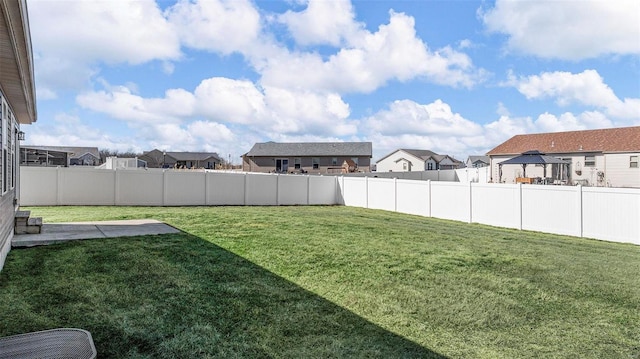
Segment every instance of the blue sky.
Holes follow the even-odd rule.
[[[321,0],[301,1],[189,0],[172,1],[134,0],[32,0],[28,3],[35,63],[38,121],[25,129],[28,145],[92,146],[119,151],[214,151],[236,162],[255,142],[346,141],[372,141],[375,160],[398,148],[428,149],[464,160],[469,155],[483,154],[515,134],[632,126],[640,126],[640,3],[634,0],[598,1],[443,1]]]

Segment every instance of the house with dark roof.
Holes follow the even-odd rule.
[[[163,151],[156,149],[144,153],[137,158],[146,162],[148,167],[151,168],[180,168],[195,169],[199,168],[210,169],[214,169],[219,168],[223,161],[216,152],[183,152]]]
[[[20,193],[18,184],[20,180],[19,161],[20,141],[24,139],[24,133],[21,129],[21,125],[27,125],[36,122],[37,118],[36,97],[33,66],[33,61],[27,5],[27,1],[18,1],[0,0],[0,133],[0,269],[2,269],[6,257],[11,247],[11,243],[15,230],[15,219],[20,205]]]
[[[554,181],[559,180],[563,183],[596,186],[631,187],[640,187],[640,170],[639,166],[640,152],[640,126],[632,127],[563,132],[516,135],[488,152],[491,164],[491,179],[496,182],[500,176],[499,171],[499,163],[528,151],[536,150],[542,153],[567,161],[569,166],[552,166],[551,171],[546,171]],[[514,183],[515,179],[522,176],[522,167],[504,165],[502,169],[502,182]],[[527,177],[542,177],[545,169],[543,165],[527,166],[526,173]]]
[[[41,146],[23,145],[20,150],[20,164],[24,166],[60,166],[64,167],[73,166],[98,166],[102,163],[99,151],[97,147],[80,147],[58,146]]]
[[[243,155],[243,171],[252,172],[299,173],[339,173],[343,171],[343,164],[347,161],[351,167],[355,166],[354,171],[370,172],[372,153],[372,142],[326,142],[286,143],[266,142],[254,144],[250,151]]]
[[[468,157],[466,162],[465,163],[466,167],[469,168],[477,168],[488,167],[490,164],[490,157],[488,156],[483,156],[473,155]]]
[[[398,149],[381,158],[376,163],[376,172],[408,172],[417,171],[440,170],[457,169],[465,166],[462,162],[449,155],[441,155],[429,150],[407,149]]]

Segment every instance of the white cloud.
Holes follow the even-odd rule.
[[[96,64],[139,64],[154,60],[175,60],[181,57],[179,40],[153,0],[125,1],[75,1],[71,3],[63,3],[56,1],[35,0],[29,2],[29,18],[35,57],[38,84],[54,94],[60,88],[79,88],[86,84],[90,76],[98,72]]]
[[[142,152],[143,149],[135,144],[140,143],[130,136],[112,137],[104,131],[99,131],[95,128],[87,124],[79,117],[75,115],[64,113],[58,113],[49,124],[45,124],[37,123],[28,127],[27,132],[26,143],[33,145],[45,145],[58,146],[62,144],[69,146],[80,146],[97,147],[101,149],[111,149],[121,151],[131,151]]]
[[[575,74],[567,72],[549,72],[517,79],[512,78],[513,85],[528,99],[554,98],[561,107],[574,103],[601,109],[605,109],[610,116],[623,119],[637,119],[640,112],[640,98],[626,98],[622,100],[617,97],[609,86],[605,84],[603,78],[594,70],[586,70],[581,73]]]
[[[449,105],[440,100],[427,104],[420,104],[410,100],[402,100],[391,103],[388,110],[382,110],[363,120],[360,127],[360,133],[364,135],[363,139],[374,142],[374,157],[378,158],[399,148],[427,149],[442,154],[448,154],[463,160],[469,155],[483,154],[515,135],[533,133],[553,132],[607,128],[621,125],[613,121],[604,113],[596,111],[586,111],[577,115],[567,112],[557,115],[546,112],[541,114],[536,118],[512,116],[502,103],[498,103],[499,118],[494,121],[481,125],[466,119],[453,111]]]
[[[579,1],[519,1],[497,0],[494,7],[480,13],[481,18],[489,31],[502,33],[508,36],[508,47],[512,50],[545,58],[554,58],[570,60],[577,60],[611,54],[628,55],[636,55],[640,54],[640,3],[636,0],[617,0],[613,2],[597,0]]]
[[[612,123],[604,114],[597,112],[586,112],[577,116],[571,113],[567,112],[557,116],[547,113],[540,114],[535,122],[537,132],[555,132],[581,130],[600,128],[607,128],[612,127]]]
[[[244,0],[182,0],[167,10],[167,15],[169,20],[175,28],[182,41],[186,46],[196,49],[205,50],[227,54],[248,48],[258,37],[260,30],[260,15],[251,2]]]
[[[81,107],[98,112],[105,113],[114,118],[135,123],[141,122],[150,123],[178,123],[182,122],[184,118],[191,115],[195,104],[195,100],[192,94],[182,89],[171,89],[166,91],[164,98],[144,98],[135,94],[127,86],[116,86],[102,91],[87,92],[77,96],[76,101]]]
[[[348,92],[372,92],[392,80],[407,81],[414,79],[421,79],[444,85],[456,87],[471,87],[484,79],[484,71],[476,69],[468,56],[449,47],[445,47],[436,51],[429,50],[427,46],[416,34],[414,18],[405,14],[391,11],[389,23],[380,26],[375,34],[364,30],[349,34],[346,45],[325,60],[319,53],[292,52],[282,48],[270,53],[268,58],[261,58],[253,62],[262,76],[262,85],[284,88],[322,89],[322,91],[343,93]]]
[[[278,20],[288,26],[290,32],[298,44],[306,45],[327,44],[329,45],[338,46],[342,44],[344,38],[350,38],[363,29],[364,25],[355,21],[355,15],[353,7],[350,0],[336,0],[332,1],[318,0],[310,0],[306,9],[300,12],[288,11],[278,17]]]
[[[476,135],[481,132],[481,127],[477,124],[464,118],[459,114],[452,112],[451,107],[439,99],[427,105],[422,105],[410,100],[399,100],[394,102],[389,106],[389,110],[383,110],[366,119],[366,126],[373,131],[383,133],[387,135],[406,134],[441,136],[449,136],[454,135],[467,136]]]
[[[197,112],[209,118],[219,121],[244,124],[250,124],[259,118],[263,118],[267,110],[264,101],[264,95],[252,82],[243,80],[234,80],[226,78],[217,77],[203,80],[194,91],[197,102]]]
[[[177,126],[191,119],[204,118],[212,122],[245,125],[257,131],[295,135],[311,133],[321,136],[342,136],[354,134],[357,130],[356,125],[349,121],[349,107],[338,94],[332,93],[297,91],[272,87],[258,88],[252,82],[222,78],[211,78],[202,81],[193,93],[182,89],[171,89],[165,92],[165,96],[160,98],[145,98],[134,93],[129,86],[110,86],[105,83],[105,90],[82,93],[77,98],[77,103],[83,108],[102,113],[134,125],[168,125]]]
[[[460,159],[470,153],[485,152],[488,145],[483,141],[478,141],[483,138],[484,128],[454,112],[448,104],[440,100],[436,100],[428,104],[420,104],[410,100],[398,100],[390,104],[388,110],[382,110],[363,120],[360,128],[362,133],[366,133],[366,139],[375,143],[376,156],[380,157],[399,148],[406,148],[427,149],[442,154],[448,154]]]

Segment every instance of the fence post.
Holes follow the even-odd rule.
[[[578,225],[578,237],[583,237],[584,220],[583,199],[583,186],[579,184],[579,185],[576,186],[577,196],[577,203],[578,219],[577,217]]]
[[[62,205],[62,199],[63,195],[62,190],[62,176],[63,176],[60,165],[56,168],[56,176],[57,180],[56,187],[57,191],[56,201],[56,205]]]
[[[167,169],[163,169],[163,186],[162,201],[162,205],[165,206],[167,201],[168,184],[167,181]]]
[[[205,202],[204,200],[205,206],[207,206],[209,205],[209,197],[210,187],[208,179],[208,174],[207,170],[204,170],[204,178],[205,184],[204,182],[205,188],[204,190],[205,194]]]
[[[246,206],[248,201],[247,181],[247,177],[248,175],[245,171],[243,180],[244,196],[244,201],[243,205]]]
[[[472,223],[473,217],[473,208],[472,189],[472,182],[470,181],[468,182],[469,200],[469,216],[468,223]],[[467,180],[468,178],[468,172],[467,174]]]
[[[518,189],[518,207],[519,211],[518,224],[518,229],[521,230],[523,229],[523,210],[522,189],[522,183],[517,183]]]
[[[280,195],[279,184],[280,174],[276,174],[276,206],[279,206],[280,204]]]
[[[311,192],[310,185],[310,176],[308,175],[306,175],[306,186],[307,184],[306,203],[308,205],[310,205],[310,190]]]
[[[397,178],[395,177],[393,178],[394,186],[394,212],[397,212],[398,193],[397,190]]]
[[[428,212],[427,216],[430,217],[432,217],[431,203],[432,201],[432,190],[431,181],[429,178],[427,181],[428,192]]]
[[[119,205],[120,201],[119,191],[120,189],[120,179],[119,170],[118,172],[116,167],[113,171],[114,173],[114,200],[113,202],[115,206]]]
[[[368,179],[369,180],[368,176],[365,176],[365,208],[369,208],[369,183]]]
[[[339,178],[336,178],[338,182],[336,188],[336,202],[337,204],[346,205],[345,200],[344,176],[340,176]]]

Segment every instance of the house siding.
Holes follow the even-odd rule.
[[[370,158],[366,157],[334,156],[327,157],[317,156],[307,156],[303,157],[299,156],[293,157],[294,156],[263,157],[243,156],[243,171],[248,172],[258,172],[267,173],[276,171],[276,159],[288,159],[288,173],[300,171],[295,168],[295,159],[300,158],[301,169],[309,173],[338,173],[342,172],[342,165],[345,160],[349,160],[354,158],[358,158],[358,170],[368,172],[370,168]],[[313,160],[316,157],[319,161],[317,170],[313,168]],[[333,165],[333,158],[336,158],[336,163]]]
[[[376,172],[398,172],[421,171],[425,171],[425,162],[423,159],[413,156],[413,155],[401,150],[399,150],[381,160],[376,163]],[[403,159],[411,161],[412,165],[406,170],[403,169]]]
[[[603,168],[605,168],[605,178],[609,185],[616,187],[633,187],[640,188],[640,167],[634,168],[630,168],[630,156],[637,156],[640,160],[640,152],[636,152],[634,153],[604,154],[604,159]]]
[[[11,247],[11,242],[14,234],[15,212],[16,208],[14,204],[15,193],[15,189],[9,191],[0,197],[0,218],[4,219],[0,223],[0,270],[2,269],[7,255]]]
[[[640,187],[640,168],[630,168],[630,156],[640,156],[640,152],[630,153],[602,154],[602,153],[589,152],[584,153],[556,154],[550,153],[547,155],[570,161],[569,172],[569,184],[579,184],[591,186]],[[521,165],[509,165],[502,168],[502,182],[507,183],[515,183],[515,178],[523,175]],[[499,177],[499,163],[515,156],[492,156],[491,175],[494,182],[497,182]],[[526,177],[544,177],[544,167],[535,165],[527,165],[526,170]],[[547,177],[556,178],[558,169],[551,165],[547,165]],[[595,161],[594,166],[585,166],[585,161],[588,156],[593,156]],[[602,172],[602,176],[598,175]]]

